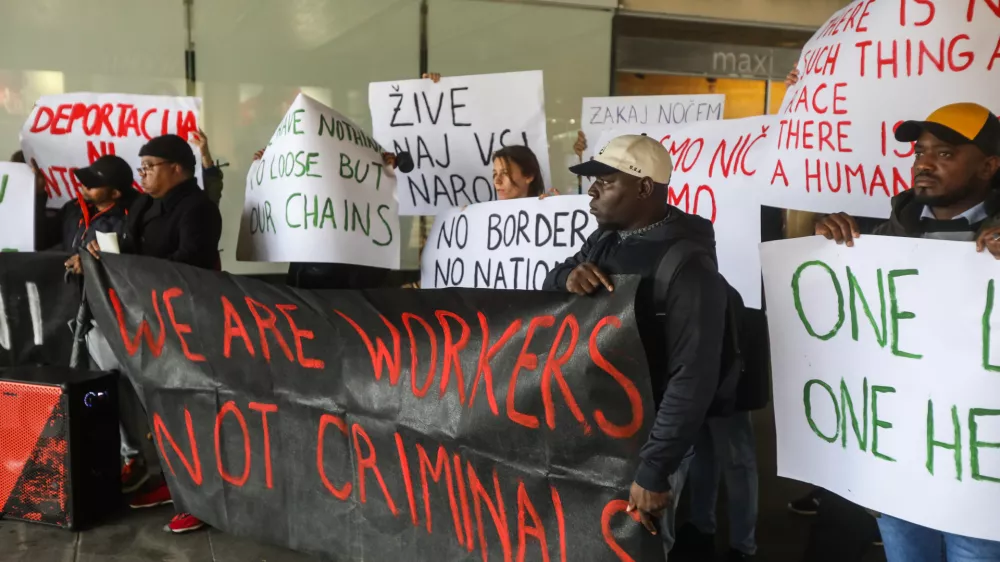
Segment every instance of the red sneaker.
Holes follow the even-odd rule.
[[[133,493],[143,486],[150,479],[150,474],[140,462],[136,459],[129,459],[123,464],[121,473],[122,483],[122,493],[127,494]]]
[[[173,503],[170,492],[164,481],[150,491],[144,493],[136,494],[130,502],[130,507],[137,509],[148,508]]]
[[[172,533],[179,534],[195,531],[203,528],[205,524],[190,514],[186,513],[179,513],[173,517],[169,523],[163,527],[163,531]]]

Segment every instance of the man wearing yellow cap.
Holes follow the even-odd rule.
[[[1000,260],[1000,120],[984,107],[969,102],[944,106],[933,113],[924,121],[907,121],[898,128],[895,135],[899,142],[915,142],[914,188],[893,198],[890,220],[874,228],[872,234],[970,242],[975,241],[977,252],[986,250]],[[878,521],[888,562],[940,562],[944,551],[948,562],[1000,560],[1000,543],[941,532],[883,514]],[[816,233],[851,247],[860,233],[857,222],[847,214],[839,213],[821,218],[816,225]],[[969,251],[957,245],[955,251]]]
[[[912,189],[893,198],[890,220],[876,227],[872,234],[889,236],[916,237],[958,241],[976,241],[978,252],[987,249],[1000,260],[1000,190],[996,189],[1000,164],[1000,120],[987,109],[976,104],[962,103],[946,106],[934,112],[924,121],[906,121],[895,132],[896,139],[901,142],[915,142],[915,154],[913,166],[914,184]],[[853,247],[853,239],[861,236],[857,221],[843,212],[820,218],[816,226],[816,233]]]

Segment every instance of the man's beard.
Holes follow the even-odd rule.
[[[948,207],[964,201],[968,200],[976,190],[971,184],[966,184],[966,186],[959,190],[947,193],[936,195],[931,195],[919,188],[914,188],[915,196],[914,200],[919,204],[934,208]]]

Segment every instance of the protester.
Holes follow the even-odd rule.
[[[41,189],[36,189],[36,242],[41,249],[71,252],[86,247],[95,240],[97,232],[114,233],[120,238],[123,234],[127,215],[126,211],[138,194],[134,191],[132,169],[124,159],[114,155],[107,155],[101,157],[88,167],[74,170],[74,175],[82,186],[79,191],[81,198],[69,201],[53,215],[46,214],[45,205],[47,197],[43,184]],[[79,254],[75,254],[65,262],[66,270],[76,274],[82,273]],[[41,175],[36,169],[36,177]]]
[[[973,103],[958,103],[939,108],[924,121],[907,121],[897,128],[894,138],[901,142],[916,142],[913,169],[914,181],[913,188],[894,197],[890,219],[871,232],[877,235],[969,242],[975,241],[977,252],[987,251],[1000,260],[1000,163],[1000,120],[986,108]],[[983,560],[1000,560],[1000,542],[982,540],[934,530],[886,515],[881,515],[878,520],[888,562],[939,562],[943,551],[948,561]],[[821,218],[816,225],[815,233],[850,247],[862,233],[858,222],[848,214],[838,213]],[[964,251],[962,246],[955,245],[955,252]]]
[[[638,511],[643,526],[652,533],[661,535],[667,553],[673,546],[676,509],[691,458],[691,451],[713,403],[733,402],[719,382],[726,320],[727,287],[714,262],[714,231],[709,220],[686,214],[667,204],[668,184],[673,170],[670,155],[658,141],[645,136],[626,135],[613,140],[592,160],[569,168],[576,175],[596,177],[588,192],[592,199],[590,207],[599,227],[588,239],[578,253],[548,273],[543,289],[590,295],[603,289],[614,291],[610,274],[638,274],[642,277],[636,309],[637,321],[647,354],[658,411],[649,438],[639,453],[640,461],[629,495],[629,511]],[[687,240],[700,246],[704,252],[684,262],[668,279],[657,279],[660,263],[673,244]],[[655,287],[667,282],[666,302],[656,302]],[[654,519],[662,517],[659,530]]]
[[[122,252],[164,259],[206,269],[220,269],[218,246],[221,236],[222,220],[218,208],[200,188],[194,175],[196,164],[195,156],[189,144],[178,135],[166,135],[150,140],[139,152],[142,162],[139,172],[145,194],[137,198],[130,208],[120,247]],[[134,440],[142,445],[143,457],[123,469],[123,488],[138,481],[145,482],[158,462],[153,444],[147,438]],[[161,474],[146,490],[131,498],[130,505],[137,509],[172,503],[171,494]],[[189,514],[179,512],[164,529],[175,534],[201,529],[205,524]],[[133,401],[138,398],[132,393],[129,400],[123,400],[123,406],[131,406],[132,413],[122,412],[123,417],[133,418],[128,427],[147,427],[142,407]],[[87,248],[99,258],[97,245],[92,242]]]
[[[217,207],[200,188],[194,175],[195,157],[190,145],[177,135],[165,135],[152,139],[139,152],[142,162],[139,170],[145,195],[138,197],[130,209],[125,232],[120,244],[122,252],[164,259],[198,267],[217,270],[221,268],[218,246],[221,237],[222,219]]]
[[[518,145],[513,145],[502,148],[493,154],[493,181],[499,201],[532,197],[545,197],[545,191],[538,160],[533,151],[529,147]]]

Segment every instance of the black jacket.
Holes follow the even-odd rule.
[[[673,242],[683,238],[700,242],[715,255],[714,229],[709,221],[694,215],[689,215],[671,207],[666,223],[643,234],[621,240],[616,233],[603,237],[600,230],[592,235],[577,254],[550,272],[543,289],[564,291],[569,273],[581,263],[592,262],[609,274],[636,274],[641,276],[635,309],[637,322],[648,360],[657,412],[648,440],[640,452],[640,462],[635,478],[638,484],[651,491],[669,491],[668,477],[675,472],[695,441],[718,390],[721,357],[723,350],[727,295],[725,282],[713,264],[695,260],[689,262],[676,274],[668,292],[665,310],[656,310],[653,295],[654,279],[662,257]]]
[[[36,204],[36,247],[40,249],[71,252],[84,248],[92,241],[96,239],[96,232],[116,233],[121,240],[123,234],[127,216],[125,204],[117,203],[104,211],[100,211],[88,205],[90,220],[89,227],[85,220],[80,203],[76,200],[71,200],[54,212],[45,209],[45,197],[41,196]]]
[[[295,288],[314,290],[359,290],[379,288],[385,283],[389,273],[388,269],[349,264],[331,263],[316,263],[296,262],[290,264],[286,284]]]
[[[220,269],[218,246],[221,237],[222,221],[219,209],[199,187],[196,180],[192,178],[175,187],[162,199],[155,199],[146,194],[139,196],[129,210],[125,233],[121,243],[121,252],[164,259],[207,269]]]

